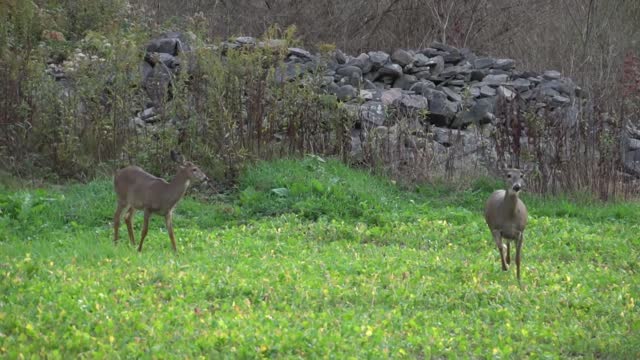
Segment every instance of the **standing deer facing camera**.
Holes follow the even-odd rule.
[[[521,170],[514,168],[507,168],[503,165],[501,169],[503,171],[505,180],[507,186],[506,190],[498,190],[492,193],[488,199],[485,206],[485,220],[490,230],[501,257],[502,269],[506,271],[510,263],[510,242],[515,240],[516,248],[516,255],[517,277],[520,282],[521,251],[524,237],[524,231],[527,224],[528,211],[525,205],[519,198],[519,194],[524,185],[524,176],[529,170]],[[503,239],[507,240],[505,246]]]
[[[172,150],[171,159],[179,164],[177,173],[170,183],[148,173],[138,166],[129,166],[117,171],[114,177],[114,186],[117,197],[117,208],[114,215],[114,243],[118,242],[118,232],[122,213],[126,211],[125,221],[127,228],[130,242],[135,245],[132,221],[136,210],[144,210],[144,220],[138,252],[142,251],[143,243],[148,231],[148,225],[151,214],[156,214],[164,216],[167,230],[171,241],[174,252],[177,251],[172,224],[172,213],[177,203],[181,200],[190,184],[194,180],[208,182],[207,176],[194,164],[185,160],[180,154]]]

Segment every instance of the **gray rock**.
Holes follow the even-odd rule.
[[[531,85],[530,81],[524,78],[518,78],[509,83],[509,85],[513,86],[516,91],[520,92],[524,92],[530,89]]]
[[[363,84],[363,88],[367,90],[377,90],[377,87],[375,83],[369,80],[364,80]]]
[[[562,94],[569,96],[575,93],[575,85],[567,81],[563,81],[562,79],[556,79],[541,83],[542,88],[551,88],[557,91]]]
[[[463,58],[462,54],[457,49],[453,49],[452,51],[444,55],[443,58],[446,64],[447,63],[452,64],[456,64],[460,62]]]
[[[368,53],[369,57],[374,69],[376,70],[381,68],[388,63],[389,63],[390,59],[390,55],[382,51],[372,51]]]
[[[254,37],[246,36],[243,36],[235,38],[236,43],[238,43],[241,45],[247,46],[251,46],[256,45],[256,40]]]
[[[383,125],[386,119],[386,114],[384,106],[381,102],[374,101],[370,101],[361,105],[359,111],[359,117],[362,122],[370,126],[379,126]]]
[[[146,49],[147,53],[162,53],[169,54],[173,56],[178,56],[182,51],[182,46],[180,38],[160,38],[152,40],[147,46]]]
[[[458,104],[448,101],[445,93],[434,89],[427,89],[425,91],[425,96],[427,97],[429,105],[429,122],[434,125],[439,126],[447,126],[453,120],[458,109]]]
[[[362,71],[359,67],[351,65],[342,65],[337,68],[336,73],[337,74],[344,77],[351,78],[354,76],[361,77],[362,77]]]
[[[470,81],[481,81],[484,79],[487,74],[484,70],[472,70],[470,74]]]
[[[444,58],[441,56],[437,56],[430,58],[429,62],[427,65],[431,67],[431,74],[434,76],[438,76],[444,69],[445,65]]]
[[[449,99],[455,102],[459,102],[462,100],[462,96],[457,92],[450,88],[445,86],[440,89],[441,90],[447,95],[448,99]]]
[[[430,63],[430,59],[425,55],[421,53],[417,53],[414,57],[414,60],[413,65],[418,68],[423,67],[428,67]]]
[[[636,150],[640,149],[640,139],[633,138],[629,138],[628,140],[628,144],[627,148],[630,150]]]
[[[487,57],[482,57],[484,58],[478,58],[474,61],[473,62],[473,67],[476,69],[487,69],[494,65],[495,63],[495,59]]]
[[[358,56],[358,57],[350,59],[347,63],[347,65],[355,66],[359,67],[362,71],[363,74],[367,73],[371,71],[373,67],[373,63],[370,60],[369,55],[362,53]]]
[[[426,71],[421,71],[413,74],[416,78],[421,80],[423,79],[427,79],[431,77],[431,71],[429,70],[424,70]]]
[[[482,85],[480,89],[480,96],[491,97],[496,95],[496,90],[492,87],[486,85]]]
[[[564,106],[569,104],[570,103],[570,99],[566,97],[559,95],[555,95],[557,96],[553,96],[551,100],[551,104],[555,106]]]
[[[480,89],[480,88],[476,86],[473,86],[469,88],[469,92],[471,96],[475,98],[480,97],[481,94]]]
[[[458,49],[456,49],[448,45],[444,44],[440,42],[435,41],[431,43],[429,47],[433,49],[434,49],[445,52],[451,52]]]
[[[275,73],[275,80],[280,83],[284,82],[291,81],[297,78],[306,71],[306,69],[303,64],[288,62],[276,68]]]
[[[548,87],[539,87],[538,90],[540,94],[547,97],[551,97],[560,96],[560,93],[556,90],[552,88]]]
[[[550,80],[559,79],[561,78],[561,73],[555,70],[548,70],[543,73],[543,77],[546,79]]]
[[[509,101],[513,100],[515,98],[516,94],[511,90],[503,86],[499,86],[497,90],[498,95],[503,98]]]
[[[444,69],[439,75],[444,78],[450,78],[455,77],[460,75],[463,76],[470,74],[470,66],[466,65],[457,65],[455,66],[449,66],[444,68]]]
[[[476,124],[481,125],[491,123],[495,117],[493,113],[494,109],[494,104],[487,99],[478,99],[469,107],[467,111],[463,112],[462,115],[457,117],[451,125],[454,128],[463,128],[471,124]]]
[[[496,86],[502,85],[507,83],[508,79],[508,75],[504,74],[499,74],[501,75],[487,75],[482,81],[488,85],[498,87]]]
[[[425,93],[425,89],[435,89],[435,85],[433,82],[426,80],[422,80],[413,84],[409,89],[409,90],[422,95]]]
[[[344,64],[347,62],[347,58],[346,56],[341,50],[337,49],[336,48],[335,55],[335,59],[338,64]]]
[[[158,116],[154,107],[149,107],[140,113],[139,116],[140,119],[146,122],[153,122],[148,120],[152,118],[156,116]]]
[[[427,48],[422,50],[419,52],[431,58],[437,56],[441,56],[447,53],[436,49],[431,48]]]
[[[416,76],[411,75],[407,74],[404,74],[397,79],[396,80],[393,85],[394,88],[400,88],[404,90],[409,90],[413,84],[415,84],[418,80]]]
[[[403,112],[408,113],[414,113],[423,110],[428,110],[429,108],[428,100],[424,96],[418,95],[408,95],[404,94],[404,95],[394,101],[393,105]]]
[[[391,56],[391,58],[392,62],[396,63],[403,67],[414,62],[414,58],[413,55],[409,52],[405,50],[401,49],[396,49]]]
[[[299,48],[288,48],[289,54],[287,55],[291,56],[292,55],[297,57],[300,58],[311,60],[312,56],[310,52],[306,50]]]
[[[511,70],[515,67],[515,60],[511,59],[497,59],[492,67],[492,68],[502,70],[508,71]]]
[[[282,39],[267,39],[267,40],[259,42],[257,43],[258,47],[263,48],[268,48],[273,49],[284,48],[287,44],[286,40]]]
[[[370,90],[367,90],[363,89],[361,90],[360,91],[358,97],[365,100],[373,100],[374,96],[374,92]]]
[[[393,78],[394,79],[398,77],[402,76],[403,72],[401,66],[397,64],[392,64],[390,63],[385,65],[380,69],[378,71],[381,77],[382,76],[389,76]]]
[[[357,96],[358,92],[356,88],[351,85],[343,85],[338,88],[335,94],[338,99],[338,100],[345,101],[349,100]]]
[[[383,104],[387,106],[392,105],[395,101],[403,96],[402,90],[398,88],[394,88],[387,90],[383,91],[381,98],[382,105]]]

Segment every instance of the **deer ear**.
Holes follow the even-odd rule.
[[[175,162],[182,164],[185,162],[184,157],[178,152],[172,149],[170,153],[171,157],[171,159]]]
[[[521,171],[521,174],[524,175],[528,175],[533,169],[533,165],[531,164],[525,164],[525,165]]]

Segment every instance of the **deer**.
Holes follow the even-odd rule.
[[[515,260],[517,269],[517,278],[519,283],[521,278],[521,255],[525,229],[527,224],[528,213],[525,205],[519,197],[520,192],[525,187],[524,178],[530,169],[526,168],[522,170],[515,168],[509,168],[502,164],[499,169],[503,174],[506,185],[506,189],[496,190],[491,194],[486,202],[484,212],[485,220],[490,230],[499,252],[503,271],[507,271],[511,262],[510,255],[510,248],[511,242],[515,242],[516,250],[516,256]],[[506,245],[502,242],[506,238]]]
[[[177,251],[172,222],[173,211],[186,192],[192,181],[208,182],[209,180],[205,173],[201,171],[199,167],[188,161],[178,152],[171,150],[171,159],[178,164],[177,172],[172,181],[168,182],[145,171],[140,167],[133,165],[128,166],[117,171],[114,176],[114,189],[117,196],[117,206],[114,216],[114,244],[117,244],[119,236],[118,232],[122,213],[126,212],[125,220],[131,245],[136,245],[133,229],[133,217],[136,210],[144,210],[144,219],[140,242],[138,246],[138,252],[142,251],[143,243],[148,231],[149,218],[153,214],[164,216],[166,227],[172,244],[173,252]]]

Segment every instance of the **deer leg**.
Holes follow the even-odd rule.
[[[138,252],[142,252],[143,243],[148,231],[148,225],[151,212],[145,209],[144,212],[144,216],[143,227],[141,235],[141,239],[138,248]]]
[[[135,212],[135,208],[131,207],[130,207],[125,217],[125,222],[127,226],[128,233],[131,244],[135,246],[136,244],[135,240],[134,235],[132,220]]]
[[[510,241],[507,241],[506,246],[506,262],[509,266],[510,264]]]
[[[517,276],[519,282],[521,277],[520,275],[521,257],[521,250],[523,242],[524,237],[523,232],[520,232],[517,240],[516,247],[516,256]]]
[[[122,212],[126,206],[119,203],[118,202],[117,207],[117,208],[114,215],[114,244],[117,244],[119,237],[119,233],[118,235],[121,216]]]
[[[172,225],[172,212],[169,212],[165,217],[165,221],[167,229],[172,245],[174,252],[177,252],[176,244]]]
[[[501,230],[493,230],[492,232],[494,239],[495,242],[500,254],[501,262],[503,271],[509,270],[508,269],[508,265],[507,265],[505,256],[506,248],[502,241],[502,235],[500,231]]]

